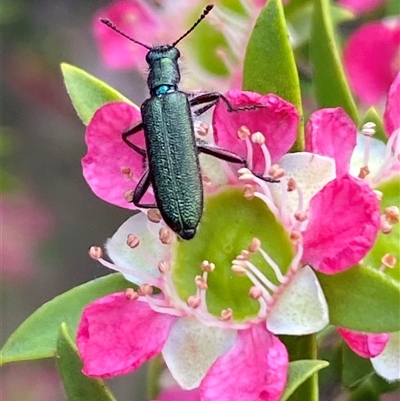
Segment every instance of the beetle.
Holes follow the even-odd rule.
[[[131,200],[139,208],[158,208],[166,224],[183,239],[188,240],[194,237],[203,212],[203,186],[198,154],[203,153],[214,156],[226,161],[246,165],[246,160],[233,152],[217,147],[195,137],[193,116],[199,116],[215,105],[220,100],[225,101],[228,111],[253,110],[258,106],[233,107],[227,98],[217,92],[206,92],[191,96],[177,88],[181,78],[178,62],[180,53],[176,45],[191,32],[207,15],[212,9],[214,5],[208,5],[193,26],[171,45],[148,46],[127,35],[121,31],[107,19],[100,19],[105,25],[135,43],[149,50],[145,58],[149,68],[147,83],[150,95],[141,106],[142,122],[122,133],[122,140],[145,159],[145,170],[135,189]],[[141,148],[129,141],[129,137],[141,131],[144,131],[146,150]],[[151,184],[154,191],[156,204],[141,203],[141,200]],[[277,182],[266,177],[266,181]]]

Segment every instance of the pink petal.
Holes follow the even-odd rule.
[[[122,68],[141,67],[145,65],[145,59],[148,49],[136,44],[113,31],[108,27],[100,22],[100,18],[104,18],[108,19],[122,31],[137,40],[147,45],[151,46],[155,39],[155,33],[159,29],[161,24],[160,20],[152,9],[144,2],[140,0],[130,1],[116,1],[108,6],[97,11],[93,19],[93,31],[99,47],[104,63],[110,67],[115,68]]]
[[[328,108],[316,111],[311,116],[306,127],[306,150],[312,153],[330,157],[334,159],[336,164],[336,175],[340,176],[347,173],[349,170],[351,156],[356,145],[356,141],[357,129],[355,124],[345,112],[340,108]]]
[[[400,128],[400,73],[398,73],[389,90],[386,106],[384,116],[384,123],[387,135],[388,136],[393,133],[396,129]]]
[[[122,141],[122,133],[141,121],[140,110],[126,103],[120,102],[106,104],[96,111],[87,128],[85,138],[88,149],[87,153],[82,160],[83,175],[94,193],[102,199],[118,206],[131,209],[136,208],[133,204],[126,201],[123,196],[126,191],[135,189],[143,171],[143,158]],[[142,131],[131,137],[130,141],[144,149],[144,135]],[[121,168],[131,168],[133,175],[132,179],[128,179],[126,174],[122,174]],[[152,194],[146,194],[143,200],[150,203],[155,202]]]
[[[288,360],[288,355],[285,347],[278,338],[269,333],[262,324],[239,332],[236,344],[224,355],[215,362],[202,382],[200,388],[201,400],[206,401],[229,401],[233,400],[264,401],[275,401],[279,400],[285,386],[287,378]]]
[[[376,334],[372,334],[357,332],[350,330],[342,328],[338,328],[338,332],[343,338],[351,349],[357,354],[362,357],[367,358],[375,357],[381,353],[389,340],[390,335],[386,333]]]
[[[366,104],[377,104],[386,94],[399,69],[397,58],[400,41],[400,25],[398,22],[396,27],[392,28],[380,22],[372,22],[364,25],[351,35],[344,49],[344,66],[351,86],[356,95]]]
[[[229,91],[225,95],[234,107],[239,107],[253,105],[262,105],[266,107],[254,110],[235,112],[228,112],[226,104],[222,101],[218,102],[213,115],[213,125],[216,144],[221,147],[234,152],[245,158],[247,156],[245,143],[237,137],[237,132],[242,126],[246,126],[252,133],[259,131],[265,136],[265,142],[268,149],[271,154],[272,162],[279,160],[290,148],[293,144],[297,136],[297,129],[299,118],[296,108],[291,104],[273,94],[263,95],[253,92],[242,91],[234,89]],[[253,145],[253,170],[259,173],[264,172],[264,159],[259,145]]]
[[[377,7],[386,2],[386,0],[338,0],[338,3],[342,6],[352,11],[357,14],[359,14],[372,10]]]
[[[124,293],[115,293],[99,299],[85,307],[78,327],[77,340],[78,349],[84,364],[82,372],[89,376],[105,378],[127,373],[136,369],[144,362],[160,353],[176,317],[170,315],[155,313],[145,302],[128,300]]]
[[[304,246],[303,262],[310,264],[313,268],[327,274],[333,274],[348,269],[361,260],[373,245],[379,229],[380,219],[379,202],[375,194],[365,182],[347,175],[330,182],[318,193],[311,199],[309,210],[309,221],[306,229],[303,234]]]

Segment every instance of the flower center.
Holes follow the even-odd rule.
[[[248,277],[240,277],[232,272],[232,263],[251,242],[256,236],[263,244],[263,249],[271,258],[284,274],[291,264],[294,254],[293,247],[289,235],[283,226],[263,201],[257,198],[246,200],[241,190],[237,188],[223,189],[207,199],[203,216],[196,235],[191,241],[179,241],[174,245],[171,263],[172,269],[171,275],[174,287],[180,299],[185,300],[196,294],[206,302],[208,312],[216,316],[232,316],[233,320],[239,321],[258,314],[259,304],[254,298],[249,297],[249,290],[253,284]],[[280,284],[270,260],[268,262],[260,251],[251,254],[249,259],[268,280],[276,285]],[[213,266],[212,271],[204,272],[204,265],[205,261]],[[200,285],[204,280],[206,287]]]

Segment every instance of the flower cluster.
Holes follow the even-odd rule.
[[[232,394],[250,399],[278,400],[286,383],[288,357],[285,347],[275,334],[303,335],[316,332],[328,325],[328,309],[324,295],[313,270],[328,274],[334,274],[350,268],[361,261],[373,247],[379,233],[388,233],[398,219],[398,209],[391,207],[380,213],[380,183],[399,177],[399,115],[395,105],[400,77],[391,88],[385,119],[389,140],[379,168],[375,171],[370,161],[373,125],[367,123],[359,135],[354,124],[342,109],[323,109],[313,113],[307,125],[306,152],[287,154],[297,135],[298,116],[294,106],[274,95],[262,96],[251,92],[231,91],[225,95],[234,106],[259,105],[255,110],[228,114],[223,104],[218,104],[214,112],[212,127],[204,122],[196,123],[197,135],[204,137],[212,131],[217,145],[234,151],[246,159],[248,168],[222,168],[217,180],[210,179],[215,169],[206,159],[202,165],[206,197],[204,214],[195,239],[183,242],[163,223],[157,210],[140,211],[123,224],[105,246],[113,264],[104,260],[100,248],[93,247],[90,255],[112,269],[120,272],[140,287],[100,298],[85,308],[79,328],[77,340],[86,375],[108,377],[133,371],[144,362],[161,353],[175,380],[185,389],[199,388],[202,400],[232,399]],[[88,126],[86,136],[89,151],[83,160],[84,174],[93,191],[102,198],[119,206],[133,208],[123,194],[134,189],[144,162],[122,142],[120,133],[140,119],[138,109],[125,103],[110,103],[99,109]],[[396,347],[397,335],[369,335],[340,328],[340,332],[349,344],[364,357],[372,357],[376,371],[393,381],[398,359],[388,358],[384,351],[388,347]],[[358,142],[364,149],[357,176],[352,175],[353,164],[357,162]],[[261,176],[273,177],[280,183],[266,183]],[[143,136],[137,134],[137,143],[143,142]]]

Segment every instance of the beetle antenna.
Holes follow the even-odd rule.
[[[149,50],[152,50],[152,48],[140,42],[129,36],[120,30],[109,20],[104,18],[100,18],[100,21],[113,30],[131,41],[135,43],[144,47]]]
[[[207,16],[214,6],[214,5],[210,4],[212,5],[207,5],[204,10],[200,17],[198,19],[189,30],[184,33],[179,39],[172,43],[172,47],[174,47],[184,38],[193,31],[200,22]]]

